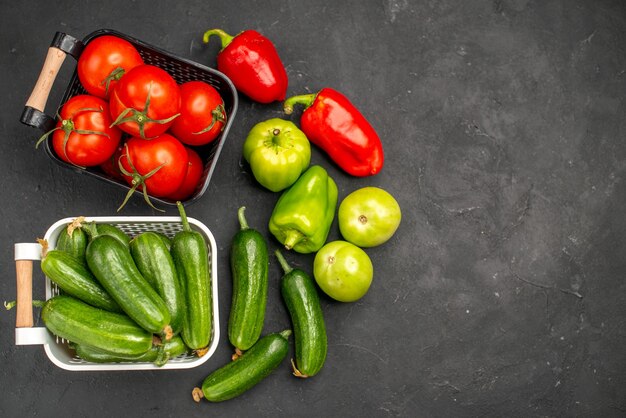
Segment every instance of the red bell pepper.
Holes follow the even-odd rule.
[[[231,79],[236,89],[258,103],[270,103],[274,101],[285,100],[288,83],[288,79],[286,71],[274,45],[268,38],[253,30],[245,30],[234,37],[219,29],[212,29],[204,33],[203,42],[208,43],[212,34],[220,37],[223,46],[217,57],[217,69]]]
[[[330,88],[324,88],[316,94],[310,94],[291,97],[284,102],[284,112],[291,115],[295,103],[304,105],[305,109],[301,117],[301,128],[310,141],[327,153],[331,159],[345,171],[353,176],[362,177],[376,174],[383,168],[384,158],[382,145],[379,137],[375,130],[355,106],[343,95],[337,91]]]

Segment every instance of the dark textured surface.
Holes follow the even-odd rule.
[[[377,177],[356,180],[342,173],[315,149],[312,162],[324,165],[338,183],[340,199],[359,186],[381,186],[396,196],[404,212],[401,228],[389,243],[368,251],[375,266],[375,280],[367,296],[355,304],[341,304],[322,298],[329,336],[328,361],[319,376],[305,381],[292,378],[287,362],[257,387],[236,400],[214,405],[193,403],[190,392],[209,372],[227,361],[232,351],[225,336],[231,295],[227,248],[237,228],[236,209],[246,204],[249,223],[264,232],[272,250],[278,246],[265,226],[278,195],[260,189],[241,162],[241,145],[248,130],[260,120],[282,116],[280,104],[261,106],[242,98],[236,120],[206,194],[187,214],[204,222],[217,238],[222,340],[214,357],[200,368],[181,371],[131,372],[66,372],[49,362],[42,347],[14,346],[14,311],[1,314],[0,416],[42,416],[425,416],[616,417],[626,415],[626,311],[625,258],[626,90],[626,5],[621,1],[529,1],[525,0],[425,1],[406,0],[325,2],[315,1],[178,2],[3,2],[0,15],[1,116],[3,137],[0,143],[2,239],[0,295],[4,301],[15,298],[13,243],[33,241],[58,219],[79,215],[115,215],[123,190],[59,167],[33,145],[38,133],[17,121],[38,74],[49,43],[56,30],[81,38],[99,28],[113,28],[189,59],[214,66],[218,42],[202,45],[203,31],[216,26],[235,33],[249,27],[273,39],[290,75],[289,95],[313,92],[327,85],[343,91],[364,112],[384,141],[387,165]],[[290,325],[279,291],[280,266],[273,260],[265,331],[278,331]],[[75,63],[68,59],[51,95],[47,112],[53,113]],[[157,215],[138,197],[133,198],[121,215]],[[292,263],[311,272],[312,256],[287,255]],[[35,297],[43,297],[42,278],[36,267]],[[340,238],[335,222],[330,239]]]

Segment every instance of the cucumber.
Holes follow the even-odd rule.
[[[97,235],[107,235],[113,237],[117,239],[121,242],[128,248],[131,238],[119,228],[111,224],[100,223],[96,225],[97,229]]]
[[[260,337],[263,327],[266,307],[268,286],[268,252],[267,245],[262,235],[256,230],[249,227],[245,217],[245,206],[238,209],[238,218],[240,225],[240,229],[233,238],[230,255],[230,261],[233,285],[232,301],[228,329],[229,342],[240,352],[249,349]]]
[[[83,217],[78,217],[71,222],[67,226],[59,235],[56,242],[56,250],[64,251],[72,255],[83,264],[86,264],[85,257],[85,252],[88,241],[87,235],[82,228],[82,224],[86,218]]]
[[[199,232],[192,230],[189,224],[182,204],[177,202],[183,228],[172,238],[171,252],[185,298],[186,308],[181,335],[186,345],[193,350],[197,350],[199,355],[206,351],[212,335],[212,302],[208,248],[203,236]]]
[[[161,239],[168,250],[169,252],[171,249],[171,239],[166,235],[164,233],[153,231],[154,235],[155,234]]]
[[[81,300],[95,307],[115,312],[122,312],[121,308],[96,279],[86,266],[71,254],[64,251],[56,250],[47,251],[44,246],[43,257],[41,263],[41,271],[64,292],[69,295]]]
[[[87,246],[86,257],[89,268],[97,279],[128,316],[144,329],[151,332],[160,334],[167,340],[172,337],[172,330],[169,324],[171,318],[167,305],[141,274],[137,268],[127,247],[119,240],[109,235],[95,235]]]
[[[42,320],[49,331],[58,336],[77,344],[83,344],[106,350],[111,353],[124,356],[138,355],[146,352],[152,347],[153,335],[140,327],[126,315],[107,311],[93,307],[68,295],[58,295],[46,301],[41,312]]]
[[[130,242],[130,248],[131,254],[139,271],[143,276],[158,293],[167,305],[170,315],[170,325],[174,334],[180,333],[182,327],[186,308],[185,303],[185,298],[180,285],[173,259],[167,247],[159,235],[153,232],[144,232],[134,237]]]
[[[130,356],[132,355],[124,356],[118,355],[83,344],[79,344],[74,347],[77,355],[84,360],[95,363],[110,363],[131,362],[135,363],[140,362],[155,363],[158,367],[166,364],[169,359],[176,357],[186,352],[187,348],[180,336],[175,336],[170,340],[158,345],[154,345],[146,352],[138,355]]]
[[[275,254],[284,271],[284,275],[281,281],[281,294],[290,314],[293,326],[295,347],[295,363],[292,359],[293,374],[297,377],[304,378],[316,375],[324,365],[327,353],[327,337],[325,324],[318,294],[314,283],[310,276],[302,270],[290,266],[279,250],[276,250]]]
[[[197,402],[204,398],[211,402],[219,402],[231,399],[240,395],[256,385],[278,367],[289,352],[289,345],[288,340],[291,330],[286,330],[282,332],[270,334],[263,337],[247,351],[235,360],[216,370],[206,377],[201,388],[194,388],[192,392],[193,399]]]

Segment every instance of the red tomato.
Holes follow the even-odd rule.
[[[172,200],[182,201],[192,196],[194,192],[195,192],[204,172],[204,164],[198,153],[190,148],[186,147],[188,155],[188,160],[187,172],[184,181],[177,191],[166,197]]]
[[[180,141],[167,133],[151,139],[145,139],[138,137],[133,137],[128,140],[120,158],[122,172],[129,185],[140,190],[145,186],[147,193],[155,197],[165,197],[175,192],[181,185],[186,176],[188,161],[187,151]]]
[[[226,115],[223,100],[217,90],[209,84],[202,81],[190,81],[180,85],[181,95],[181,105],[180,116],[175,119],[171,127],[171,132],[183,143],[194,146],[203,145],[210,143],[223,131],[226,120]]]
[[[77,71],[80,82],[88,93],[103,98],[108,98],[110,90],[122,76],[126,72],[136,66],[144,63],[142,58],[139,53],[131,43],[118,37],[110,35],[103,35],[88,42],[80,56],[77,63]]]
[[[107,102],[100,98],[89,95],[78,95],[71,98],[62,106],[56,127],[52,132],[52,147],[59,158],[68,163],[84,167],[95,166],[101,164],[111,157],[118,146],[121,136],[121,131],[115,127],[110,127],[111,121]]]
[[[121,181],[125,181],[125,179],[119,168],[119,161],[121,156],[124,149],[124,144],[120,143],[115,151],[112,156],[99,166],[102,171],[112,179]]]
[[[179,114],[180,108],[180,90],[176,82],[164,69],[151,65],[140,65],[132,69],[122,77],[110,95],[110,109],[112,118],[122,130],[134,136],[145,138],[155,137],[165,132]]]

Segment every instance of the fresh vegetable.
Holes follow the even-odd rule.
[[[145,201],[153,207],[148,195],[156,197],[165,197],[177,191],[185,179],[188,167],[188,154],[183,144],[171,135],[163,134],[152,139],[143,139],[139,137],[133,137],[128,140],[120,160],[120,168],[127,182],[131,187],[118,211],[122,208],[136,189],[143,190]]]
[[[186,311],[185,296],[179,282],[173,259],[168,248],[160,236],[153,232],[148,231],[139,234],[132,239],[130,243],[130,250],[133,258],[139,271],[142,275],[158,293],[166,304],[170,314],[170,325],[174,334],[179,333],[182,328]]]
[[[131,135],[143,138],[153,138],[163,133],[168,129],[179,114],[181,101],[179,88],[176,82],[168,72],[161,68],[153,65],[144,64],[134,67],[123,76],[110,94],[110,110],[114,125]]]
[[[334,162],[346,172],[354,176],[363,177],[377,174],[383,168],[384,158],[383,148],[379,136],[371,125],[356,107],[341,93],[330,88],[325,88],[315,94],[310,94],[291,97],[284,101],[284,111],[288,114],[292,114],[294,105],[298,104],[306,106],[300,120],[302,129],[310,141],[325,151]]]
[[[300,269],[291,267],[280,251],[276,249],[275,254],[284,272],[281,282],[281,293],[290,315],[293,326],[295,346],[295,363],[292,359],[293,374],[297,377],[306,378],[316,375],[324,365],[327,353],[327,336],[323,313],[314,281],[307,273]]]
[[[320,249],[325,243],[335,215],[338,193],[336,184],[324,168],[318,165],[314,165],[307,169],[294,184],[281,195],[273,210],[269,222],[269,230],[288,250],[292,249],[300,253],[311,253]]]
[[[204,173],[204,164],[198,153],[189,147],[185,147],[187,152],[188,162],[185,176],[183,182],[175,192],[165,197],[174,201],[181,200],[185,200],[191,197],[197,190]]]
[[[112,354],[106,351],[91,347],[87,345],[80,344],[75,346],[76,355],[84,360],[95,363],[114,363],[129,362],[136,363],[141,362],[154,363],[158,366],[163,366],[172,358],[176,357],[185,353],[187,348],[180,336],[174,336],[171,340],[152,345],[150,349],[144,353],[138,355],[126,356]]]
[[[94,221],[93,225],[95,225],[97,235],[107,235],[117,239],[119,241],[126,247],[128,248],[131,240],[131,237],[128,235],[118,227],[112,224],[106,223],[95,223]],[[90,228],[85,228],[85,232],[89,235],[89,234],[93,234],[91,226]]]
[[[87,43],[77,61],[77,72],[79,80],[86,91],[90,94],[104,99],[108,98],[111,89],[116,85],[118,80],[128,71],[133,68],[144,63],[142,57],[133,45],[129,42],[116,36],[108,35],[104,35],[93,39]]]
[[[45,301],[41,314],[42,320],[49,331],[58,336],[77,344],[83,344],[102,349],[114,354],[124,356],[138,355],[146,352],[152,347],[153,335],[140,327],[126,315],[107,311],[93,307],[68,295],[59,295]]]
[[[310,143],[304,134],[296,125],[289,121],[277,118],[273,118],[255,125],[248,134],[243,146],[243,156],[250,166],[255,179],[264,187],[274,192],[281,191],[292,185],[309,165],[311,157]]]
[[[395,198],[385,190],[377,187],[364,187],[354,191],[344,198],[338,208],[338,223],[340,231],[344,239],[360,247],[373,247],[383,244],[393,236],[401,222],[401,209]]]
[[[108,235],[100,235],[92,231],[91,233],[92,239],[87,247],[86,254],[87,263],[91,271],[105,289],[120,306],[128,316],[144,329],[153,333],[159,334],[167,340],[171,339],[173,333],[170,324],[170,315],[167,305],[141,274],[137,268],[128,248],[117,239]]]
[[[182,224],[182,231],[177,232],[172,240],[171,251],[178,275],[180,283],[184,293],[187,307],[185,318],[181,335],[187,346],[202,355],[206,350],[211,338],[213,317],[211,309],[212,305],[210,274],[207,245],[202,234],[192,229],[188,221],[183,205],[177,202]]]
[[[233,285],[232,301],[228,326],[228,334],[230,342],[236,349],[236,355],[252,347],[259,338],[263,328],[267,298],[268,284],[268,251],[266,242],[261,233],[249,226],[245,217],[245,207],[240,207],[238,211],[238,217],[240,229],[233,237],[230,254],[230,261]]]
[[[244,94],[254,101],[261,103],[270,103],[285,98],[288,85],[288,77],[286,71],[275,47],[271,40],[254,30],[245,30],[234,37],[219,29],[213,29],[205,32],[203,40],[207,44],[211,36],[216,35],[220,38],[222,47],[217,57],[217,68],[231,79],[237,90]]]
[[[205,82],[196,80],[184,83],[180,85],[181,95],[181,101],[180,116],[175,119],[170,129],[172,134],[178,139],[185,144],[193,146],[198,146],[207,144],[215,140],[223,130],[226,122],[226,113],[223,100],[218,91],[212,86]]]
[[[95,307],[114,312],[122,312],[120,307],[105,290],[89,270],[86,265],[73,255],[67,252],[59,250],[48,250],[48,243],[44,240],[39,240],[42,247],[41,271],[65,293]]]
[[[365,251],[355,245],[345,241],[337,240],[324,245],[316,254],[314,260],[314,277],[321,290],[335,300],[342,302],[352,302],[358,300],[366,294],[371,284],[373,277],[373,266],[371,260]]]
[[[121,137],[121,132],[118,128],[110,126],[111,122],[109,111],[109,105],[103,99],[89,95],[76,95],[68,100],[61,108],[56,127],[42,136],[37,143],[37,147],[51,135],[52,139],[52,147],[55,153],[61,160],[79,167],[88,167],[100,165],[109,159],[118,147]]]
[[[124,177],[120,171],[119,164],[120,158],[124,149],[124,141],[120,141],[120,143],[117,148],[114,152],[112,156],[103,163],[99,165],[99,167],[105,175],[112,179],[121,182],[125,182]]]
[[[61,231],[56,241],[56,249],[70,254],[83,264],[86,264],[85,256],[85,252],[88,241],[87,234],[82,229],[82,223],[86,220],[82,216],[75,219],[67,225],[67,227]]]
[[[257,343],[239,358],[214,371],[203,381],[202,388],[194,388],[192,392],[193,399],[198,403],[204,398],[211,402],[219,402],[228,400],[239,396],[259,383],[280,365],[288,353],[289,349],[288,337],[291,333],[290,329],[278,333],[269,334],[260,339]]]

